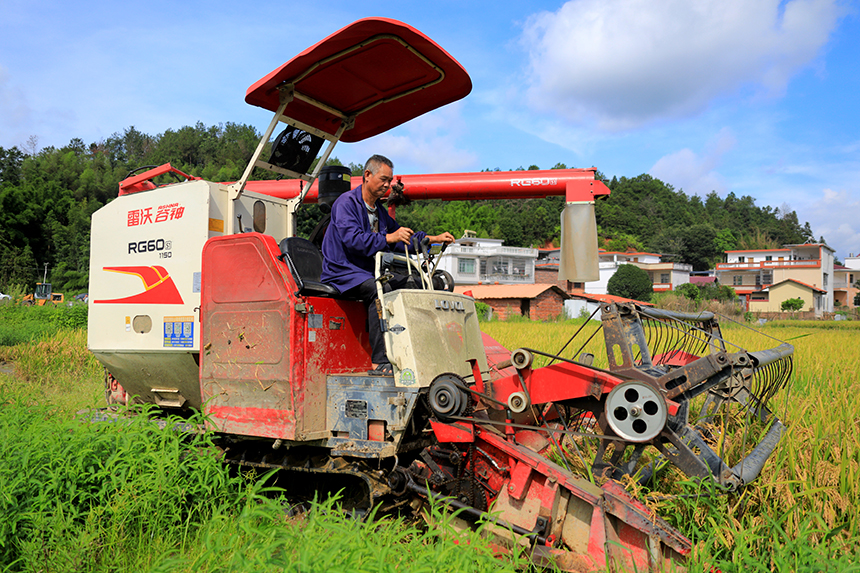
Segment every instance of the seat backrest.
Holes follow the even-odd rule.
[[[323,263],[323,257],[319,248],[311,242],[303,238],[297,237],[284,238],[278,245],[282,254],[289,256],[295,271],[299,275],[299,279],[304,282],[320,282]]]

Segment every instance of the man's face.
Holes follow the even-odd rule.
[[[383,164],[378,167],[376,174],[374,174],[369,170],[364,171],[364,183],[362,187],[362,194],[365,201],[371,205],[384,196],[388,191],[393,180],[393,172],[391,168]]]

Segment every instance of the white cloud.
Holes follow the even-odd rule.
[[[836,190],[825,188],[810,197],[810,202],[803,210],[803,214],[808,217],[817,237],[823,235],[829,245],[835,249],[840,258],[846,257],[849,253],[860,254],[860,221],[857,216],[860,211],[860,189],[854,188]]]
[[[703,197],[713,190],[722,195],[726,190],[726,183],[717,171],[723,155],[735,146],[736,140],[730,130],[723,128],[706,147],[702,156],[687,148],[683,149],[661,157],[649,171],[651,175],[673,185],[677,189],[683,189],[688,195],[695,194]]]
[[[351,159],[345,160],[361,164],[369,156],[375,153],[380,153],[392,159],[395,165],[395,173],[438,173],[467,171],[476,168],[478,161],[478,155],[458,147],[458,140],[463,133],[462,103],[457,102],[417,118],[392,131],[350,146],[350,155],[357,153],[361,159]]]
[[[522,37],[530,58],[527,101],[534,109],[559,115],[575,123],[596,123],[599,127],[612,131],[635,128],[659,119],[683,117],[702,111],[715,99],[750,86],[756,92],[774,96],[782,95],[791,77],[817,58],[844,11],[837,0],[767,0],[752,2],[745,0],[669,0],[657,3],[650,0],[571,0],[555,12],[542,12],[529,18]]]

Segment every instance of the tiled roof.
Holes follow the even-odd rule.
[[[577,293],[573,293],[569,296],[573,298],[579,298],[607,303],[628,302],[633,302],[641,305],[652,306],[654,305],[652,303],[640,301],[612,295],[605,294]]]
[[[549,289],[554,289],[565,298],[569,297],[562,289],[555,285],[547,284],[506,284],[504,285],[459,285],[455,286],[455,293],[461,294],[465,294],[479,300],[486,299],[530,299],[535,298]]]
[[[787,282],[793,282],[800,285],[815,291],[826,293],[827,291],[825,290],[792,278],[789,278],[784,280],[765,287],[761,290],[769,289]]]
[[[696,285],[703,284],[707,284],[716,283],[716,276],[690,276],[689,282]]]
[[[731,250],[727,250],[723,252],[729,253],[733,253],[756,252],[774,252],[789,251],[792,249],[784,248],[776,248],[772,249],[753,249]]]

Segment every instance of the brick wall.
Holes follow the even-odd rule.
[[[543,321],[550,320],[555,318],[563,313],[564,299],[562,295],[556,291],[549,289],[535,298],[529,300],[529,319]],[[508,299],[487,299],[480,301],[489,305],[493,311],[493,317],[499,320],[505,320],[511,316],[522,316],[522,299],[506,298]]]
[[[520,299],[486,299],[481,301],[489,305],[492,309],[494,319],[501,320],[505,320],[512,315],[516,316],[521,315],[521,303]]]
[[[584,293],[584,285],[581,283],[575,283],[567,281],[558,281],[558,268],[535,268],[535,284],[549,284],[556,285],[568,294],[579,293]],[[579,288],[575,288],[575,284],[579,286]]]
[[[549,289],[530,301],[530,319],[544,321],[556,318],[563,313],[563,309],[564,301],[561,294],[554,290]]]

